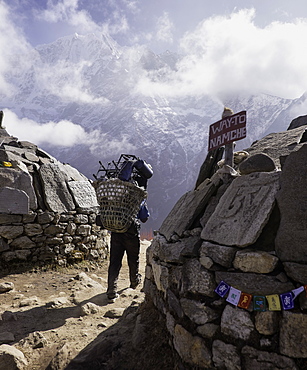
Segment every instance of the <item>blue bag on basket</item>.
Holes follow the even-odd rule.
[[[150,215],[149,211],[147,207],[146,201],[144,200],[141,204],[140,209],[138,213],[138,214],[137,218],[140,219],[141,222],[145,223],[148,219]]]

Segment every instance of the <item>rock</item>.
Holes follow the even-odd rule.
[[[23,170],[12,168],[8,168],[2,167],[0,174],[0,189],[8,188],[13,189],[24,192],[28,197],[28,207],[34,210],[37,208],[37,200],[34,189],[33,185],[33,181],[31,176],[28,172]],[[24,202],[21,205],[23,210]]]
[[[208,153],[205,160],[201,166],[198,177],[196,182],[195,189],[205,180],[212,177],[215,171],[217,164],[222,158],[224,151],[224,147],[220,147],[209,152]]]
[[[64,297],[56,297],[51,300],[47,303],[46,304],[47,307],[55,308],[69,305],[70,303],[69,299],[67,297],[63,296]]]
[[[0,238],[0,253],[6,251],[8,251],[10,249],[8,244],[6,242],[1,236]]]
[[[300,116],[292,120],[287,130],[291,130],[299,127],[307,125],[307,117],[305,114],[304,116]]]
[[[307,145],[303,145],[301,149],[290,154],[287,159],[284,166],[281,177],[281,188],[276,195],[278,206],[280,210],[280,225],[276,236],[275,243],[276,255],[283,261],[288,262],[307,263],[307,257],[307,188],[306,184],[307,178],[307,169],[306,165],[307,157]]]
[[[246,149],[250,154],[250,155],[254,155],[259,153],[263,153],[267,155],[272,158],[277,168],[281,168],[280,157],[287,156],[293,151],[297,150],[304,144],[299,144],[302,137],[307,127],[307,126],[302,126],[297,128],[287,131],[276,133],[272,133],[252,144],[250,148]]]
[[[44,164],[39,168],[39,173],[42,183],[44,191],[45,201],[47,206],[49,210],[54,212],[63,213],[74,210],[75,206],[72,197],[69,192],[66,182],[67,178],[65,178],[64,174],[60,170],[59,166],[55,164],[49,163],[51,164]]]
[[[15,339],[15,337],[13,333],[9,332],[1,332],[0,335],[0,344],[6,344],[14,341]]]
[[[212,338],[215,334],[219,328],[219,325],[218,325],[211,323],[207,323],[203,325],[197,327],[197,332],[202,336],[206,338]]]
[[[2,214],[0,214],[0,224],[2,225],[6,224],[10,224],[21,223],[22,221],[22,216],[20,215]]]
[[[29,204],[29,197],[25,191],[6,186],[0,189],[0,212],[10,214],[28,214],[30,209]]]
[[[181,325],[177,324],[174,330],[174,336],[173,341],[174,347],[182,359],[190,365],[202,368],[210,368],[211,364],[211,354],[209,350],[201,338],[196,336],[191,335],[188,331],[184,329]]]
[[[14,289],[14,283],[10,282],[2,282],[4,283],[0,283],[0,293],[4,293],[10,291]]]
[[[255,326],[257,330],[260,334],[267,335],[271,335],[275,334],[278,330],[279,319],[277,313],[272,311],[266,311],[264,312],[257,312],[255,319]]]
[[[14,247],[14,249],[30,249],[36,247],[36,244],[27,236],[21,236],[15,239],[11,242],[10,246]]]
[[[179,300],[176,296],[171,290],[172,289],[168,289],[166,293],[166,297],[170,313],[175,315],[180,318],[184,317],[184,313]]]
[[[232,262],[235,254],[238,249],[236,248],[225,246],[209,243],[211,242],[203,242],[200,249],[200,262],[203,266],[204,265],[202,261],[203,261],[204,257],[209,257],[216,263],[228,268],[232,266]]]
[[[125,310],[125,308],[123,308],[117,307],[119,308],[114,308],[110,310],[109,310],[105,313],[104,317],[113,318],[118,318],[122,316]]]
[[[298,369],[293,360],[283,356],[271,352],[259,351],[249,346],[245,346],[242,350],[243,363],[244,368],[249,370],[264,369],[272,369],[276,370],[280,369],[287,370],[298,370]]]
[[[275,268],[278,262],[278,258],[266,252],[260,251],[246,250],[238,251],[235,256],[233,263],[234,268],[238,269],[244,272],[251,272],[260,273],[264,274],[272,272]]]
[[[285,355],[290,357],[299,358],[307,358],[307,338],[306,334],[307,328],[307,315],[300,313],[295,313],[283,311],[283,317],[281,321],[280,335],[279,340],[280,352]]]
[[[68,343],[66,343],[59,348],[46,369],[49,370],[56,370],[65,369],[67,365],[69,365],[71,358],[74,358],[77,354],[77,352],[75,348],[71,348],[71,345]]]
[[[233,286],[242,291],[246,293],[253,294],[269,295],[270,294],[281,294],[285,292],[293,290],[295,288],[292,283],[288,282],[281,282],[278,278],[273,276],[263,275],[251,273],[244,273],[222,272],[218,271],[215,273],[217,285],[222,280],[226,282],[229,285]]]
[[[241,175],[247,175],[254,172],[270,172],[275,170],[276,169],[275,164],[272,158],[271,159],[268,155],[261,153],[250,156],[241,163],[240,164],[238,168]]]
[[[227,304],[222,314],[221,321],[221,332],[226,335],[236,339],[241,339],[247,341],[250,337],[251,334],[254,330],[254,326],[249,314],[249,313],[238,308],[228,305]]]
[[[89,277],[88,277],[84,272],[79,274],[75,277],[76,281],[74,287],[72,288],[73,290],[73,295],[72,293],[73,300],[75,304],[79,304],[86,300],[88,300],[88,297],[93,297],[101,295],[105,290],[102,285]]]
[[[292,279],[305,285],[307,284],[307,266],[305,263],[304,265],[299,263],[289,262],[284,262],[283,264],[286,272],[288,276]]]
[[[0,369],[7,370],[25,370],[28,363],[24,355],[21,351],[14,347],[9,345],[3,344],[1,345],[0,346]]]
[[[203,181],[196,190],[185,193],[178,201],[173,208],[169,214],[163,222],[158,232],[165,237],[169,241],[172,235],[175,233],[180,236],[183,235],[184,231],[190,228],[197,217],[199,217],[201,213],[204,209],[210,198],[216,189],[220,181],[219,177],[214,177]]]
[[[24,227],[20,225],[21,226],[17,226],[11,225],[9,226],[0,226],[0,235],[5,238],[8,239],[12,239],[16,238],[22,234],[24,229]]]
[[[27,224],[24,226],[25,234],[29,237],[42,234],[43,232],[42,226],[39,224]]]
[[[38,213],[37,220],[39,224],[47,224],[52,222],[55,217],[54,213],[52,212],[44,211],[46,212]]]
[[[34,296],[32,297],[26,298],[21,300],[19,303],[19,307],[24,307],[38,305],[39,301],[38,297]]]
[[[235,178],[221,198],[214,212],[203,229],[201,236],[202,239],[222,245],[244,247],[253,243],[257,240],[268,220],[273,208],[275,200],[275,195],[279,188],[279,181],[280,173],[276,172],[266,173],[265,171]]]
[[[157,263],[153,260],[151,265],[155,283],[156,285],[158,290],[165,292],[168,285],[168,268]]]
[[[210,322],[214,320],[218,317],[218,315],[214,310],[202,303],[197,301],[184,298],[183,297],[180,301],[180,302],[182,309],[186,316],[188,316],[191,321],[199,325],[202,325],[206,323]]]
[[[89,315],[98,313],[100,311],[100,307],[95,304],[91,302],[89,302],[81,306],[81,316]]]
[[[178,242],[173,243],[169,243],[163,238],[157,238],[154,244],[152,252],[153,256],[158,258],[161,261],[169,263],[178,263],[183,264],[183,257],[187,255],[192,255],[196,253],[195,251],[200,244],[200,240],[199,236],[193,236],[186,238],[182,239]]]
[[[40,332],[36,331],[32,333],[31,333],[25,338],[20,341],[19,344],[26,347],[27,346],[29,346],[34,349],[38,348],[42,348],[46,346],[48,342],[44,335]]]
[[[214,275],[208,271],[203,268],[199,261],[195,259],[192,259],[186,263],[183,267],[182,273],[184,277],[182,284],[182,291],[187,292],[198,294],[203,294],[213,298],[214,294],[214,290],[216,286],[214,279]]]
[[[220,369],[224,368],[228,370],[241,370],[241,363],[239,354],[237,349],[234,345],[228,344],[225,343],[219,340],[215,340],[212,346],[213,362],[216,368]]]

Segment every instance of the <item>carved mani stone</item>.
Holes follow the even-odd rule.
[[[43,164],[40,168],[39,172],[43,185],[45,198],[45,202],[49,210],[54,212],[63,213],[76,209],[71,195],[66,184],[66,179],[63,173],[59,169],[58,165],[50,163],[51,164]]]
[[[4,187],[0,189],[0,213],[13,214],[29,214],[29,197],[25,191],[9,187]]]
[[[70,181],[69,180],[68,185],[72,193],[74,199],[78,207],[82,208],[86,208],[99,207],[94,187],[91,185],[89,181]]]
[[[279,188],[279,184],[280,172],[273,172],[269,173],[263,172],[258,172],[236,178],[231,184],[221,198],[215,210],[202,231],[201,236],[202,239],[224,245],[243,247],[253,244],[257,239],[268,220],[273,208],[275,200],[275,195]]]

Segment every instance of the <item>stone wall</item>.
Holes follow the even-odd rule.
[[[146,278],[144,285],[147,300],[152,301],[161,314],[165,316],[167,328],[173,348],[180,356],[187,368],[254,369],[304,369],[307,365],[307,202],[307,162],[306,126],[300,126],[286,132],[270,135],[252,145],[247,151],[250,155],[234,169],[224,166],[198,185],[196,189],[182,196],[161,226],[147,252]]]
[[[109,245],[109,236],[107,230],[102,230],[96,225],[95,221],[99,208],[94,188],[88,179],[68,164],[62,164],[32,143],[18,141],[18,139],[7,134],[4,129],[0,129],[0,138],[1,142],[0,153],[0,265],[6,265],[16,262],[26,262],[39,265],[52,264],[64,265],[85,260],[100,260],[107,257]]]

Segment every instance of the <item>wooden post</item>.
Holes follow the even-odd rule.
[[[228,165],[232,167],[234,166],[233,158],[234,148],[234,142],[230,143],[225,145],[225,165]]]

